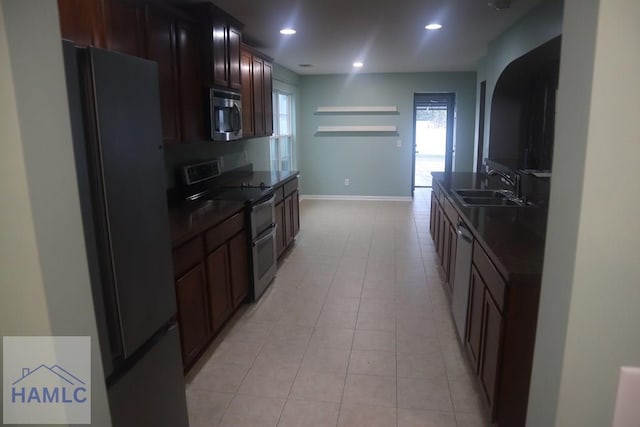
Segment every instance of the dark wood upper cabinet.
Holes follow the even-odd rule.
[[[254,128],[253,99],[253,90],[252,55],[243,49],[241,52],[240,65],[241,63],[241,82],[242,112],[243,137],[251,137],[255,135]]]
[[[79,46],[89,46],[104,47],[105,42],[104,33],[105,30],[103,16],[102,2],[97,0],[58,0],[59,19],[62,38],[70,40]]]
[[[175,17],[163,9],[147,6],[145,10],[145,26],[146,32],[145,57],[158,63],[163,141],[165,143],[180,143],[180,137],[178,103],[176,47],[175,38]]]
[[[106,35],[105,45],[107,49],[135,56],[143,56],[144,52],[144,45],[143,41],[144,33],[142,26],[143,11],[139,6],[118,0],[109,0],[104,2]]]
[[[183,19],[178,19],[176,25],[176,39],[178,59],[177,63],[178,75],[178,85],[180,101],[179,105],[180,135],[183,142],[205,140],[205,122],[206,100],[202,74],[201,38],[196,24]]]
[[[241,33],[235,28],[229,25],[228,30],[228,44],[229,66],[229,87],[238,90],[241,88],[241,63],[240,58],[241,52],[240,48],[241,44]]]
[[[80,47],[93,46],[136,56],[143,56],[143,33],[141,23],[142,11],[139,5],[122,0],[58,0],[59,18],[62,38],[70,40]]]
[[[258,137],[269,136],[273,134],[272,74],[272,65],[271,60],[266,57],[247,45],[243,45],[241,51],[241,56],[243,118],[243,132],[244,136],[253,136]],[[246,132],[248,126],[250,132]]]
[[[203,52],[205,69],[205,82],[212,87],[227,88],[239,90],[241,86],[241,73],[240,60],[241,30],[242,26],[238,21],[211,3],[201,3],[188,9],[198,15],[201,23],[204,43],[204,48]]]
[[[273,93],[272,84],[272,65],[269,61],[265,60],[263,62],[263,76],[264,110],[263,120],[264,122],[264,134],[270,137],[273,133],[273,108],[272,91]]]
[[[264,114],[264,85],[263,81],[264,63],[263,59],[255,57],[253,59],[252,71],[253,73],[253,102],[254,124],[254,131],[255,135],[265,135]]]

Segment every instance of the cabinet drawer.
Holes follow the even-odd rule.
[[[290,194],[298,188],[298,179],[297,177],[293,179],[284,184],[284,197],[288,196]]]
[[[274,204],[277,204],[281,202],[284,198],[284,186],[283,186],[276,188],[274,191],[275,200]]]
[[[504,308],[505,288],[506,286],[504,281],[500,275],[484,250],[478,244],[474,244],[473,253],[473,263],[476,267],[486,286],[495,302],[498,309],[502,312]]]
[[[206,232],[206,244],[207,252],[211,252],[219,246],[228,240],[245,227],[244,211],[236,214],[219,225],[212,228]]]
[[[200,235],[197,237],[178,247],[173,250],[173,257],[174,277],[179,277],[203,259],[204,255],[204,250],[202,236]]]
[[[453,226],[456,227],[458,222],[458,216],[457,212],[450,201],[446,198],[443,198],[443,208],[446,215]]]

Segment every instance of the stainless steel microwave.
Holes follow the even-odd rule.
[[[237,140],[242,138],[242,113],[241,94],[235,91],[215,89],[211,88],[209,93],[210,103],[210,125],[211,139],[215,141],[230,141]]]

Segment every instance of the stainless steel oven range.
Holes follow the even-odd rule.
[[[275,276],[277,268],[276,236],[275,209],[275,196],[272,188],[264,186],[253,186],[249,184],[244,184],[240,187],[226,189],[214,197],[220,200],[237,200],[247,202],[250,228],[250,244],[253,284],[252,298],[254,302],[259,299]]]
[[[220,175],[220,169],[216,159],[182,167],[181,175],[185,190],[185,198],[194,200],[199,198],[240,201],[245,202],[247,218],[250,229],[249,238],[247,244],[249,249],[252,273],[252,283],[250,297],[254,302],[259,299],[275,276],[277,268],[275,204],[275,196],[272,188],[261,183],[257,185],[239,182],[221,187],[215,183],[214,179]]]

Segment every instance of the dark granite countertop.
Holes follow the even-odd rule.
[[[230,217],[245,208],[245,203],[241,201],[234,201],[201,199],[196,201],[187,202],[181,201],[170,204],[169,213],[171,240],[174,247],[179,246],[198,234]],[[263,171],[240,170],[229,173],[221,184],[226,185],[240,185],[240,183],[249,183],[256,186],[263,182],[266,186],[278,187],[298,175],[298,171],[275,172]]]
[[[263,182],[266,186],[277,187],[282,185],[299,174],[299,171],[252,171],[238,178],[244,182],[249,182],[254,185],[258,185]]]
[[[491,180],[486,180],[486,175],[473,173],[432,173],[434,180],[442,189],[454,207],[470,228],[475,238],[489,256],[508,283],[513,284],[540,284],[543,264],[547,214],[547,208],[523,207],[464,207],[453,194],[454,189],[464,189],[502,188]]]
[[[191,202],[187,202],[174,206],[169,209],[169,215],[171,238],[173,247],[179,246],[198,234],[230,217],[236,213],[242,211],[245,207],[245,203],[238,201],[212,200],[199,200]]]

